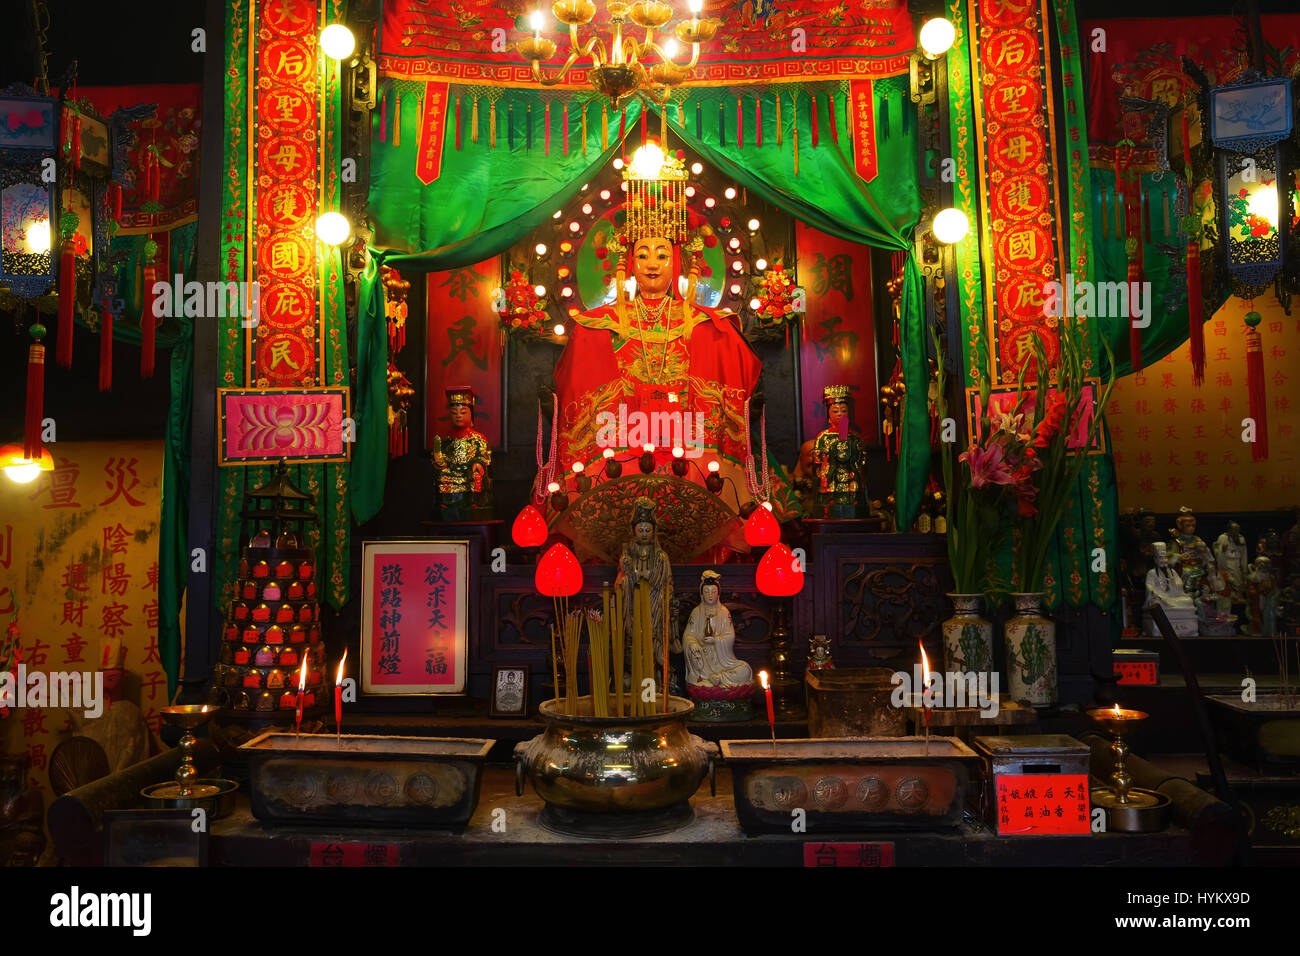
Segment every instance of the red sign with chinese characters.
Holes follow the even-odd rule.
[[[1090,803],[1086,774],[1026,774],[1022,775],[1001,775],[996,778],[997,804],[997,830],[999,835],[1050,835],[1090,833]]]
[[[1158,663],[1153,661],[1130,662],[1126,661],[1114,661],[1114,672],[1121,676],[1117,683],[1121,685],[1155,685],[1159,684]]]
[[[869,80],[854,80],[850,85],[850,96],[853,128],[851,134],[854,150],[855,170],[864,181],[870,182],[876,178],[878,171],[878,161],[874,128],[873,81]]]
[[[376,694],[456,694],[464,690],[467,659],[467,597],[468,545],[463,542],[368,542],[363,545],[362,643],[364,691]]]
[[[493,447],[499,447],[502,440],[501,362],[502,354],[498,316],[493,307],[494,292],[500,285],[500,256],[482,263],[448,271],[430,273],[427,278],[426,436],[430,443],[435,436],[448,433],[450,423],[445,388],[469,385],[475,391],[474,426]]]
[[[894,843],[804,843],[804,867],[892,867],[894,863]]]
[[[329,843],[313,843],[310,848],[310,867],[363,867],[384,866],[393,867],[398,865],[398,846],[389,844]]]

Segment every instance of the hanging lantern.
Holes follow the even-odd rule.
[[[570,597],[579,592],[583,584],[583,574],[581,566],[572,551],[562,543],[557,543],[546,552],[538,563],[535,573],[535,584],[539,593],[547,597]]]
[[[778,542],[767,551],[759,562],[756,572],[756,584],[760,592],[771,597],[786,597],[796,595],[803,587],[804,575],[802,571],[796,568],[794,553],[783,543]],[[766,509],[756,507],[755,514]]]
[[[518,547],[537,547],[544,544],[549,534],[549,530],[543,516],[533,505],[528,504],[520,511],[513,523],[511,531],[512,540]]]
[[[753,509],[746,522],[744,529],[744,536],[746,543],[752,547],[775,545],[780,541],[780,526],[769,507],[764,504]]]
[[[1293,215],[1292,188],[1295,174],[1286,161],[1285,146],[1292,129],[1293,108],[1291,82],[1283,78],[1260,79],[1257,73],[1243,72],[1243,82],[1219,86],[1210,91],[1208,102],[1209,138],[1216,150],[1216,184],[1221,242],[1219,251],[1233,280],[1233,293],[1247,299],[1265,290],[1283,268]]]
[[[56,104],[53,98],[36,96],[31,88],[16,83],[0,95],[0,128],[5,130],[4,147],[0,149],[0,283],[20,299],[30,300],[46,293],[54,282],[53,246],[56,215],[54,184],[42,176],[48,160],[54,161],[57,142]]]

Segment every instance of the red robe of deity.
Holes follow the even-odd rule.
[[[605,447],[638,452],[649,442],[665,457],[678,445],[705,470],[708,461],[717,459],[724,473],[743,467],[747,452],[744,407],[758,381],[762,365],[728,313],[696,305],[685,315],[681,299],[633,299],[622,311],[614,304],[580,315],[555,372],[559,410],[558,465],[565,471],[577,460],[588,466],[600,458]],[[743,481],[739,482],[742,500],[746,498]]]

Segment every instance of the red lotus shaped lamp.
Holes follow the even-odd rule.
[[[549,529],[543,516],[533,505],[528,504],[520,511],[513,523],[511,533],[513,542],[520,547],[538,547],[545,543],[549,534]]]
[[[759,562],[756,572],[756,584],[761,593],[771,597],[786,597],[795,595],[802,589],[804,580],[803,571],[797,568],[795,556],[787,545],[778,542],[767,551]],[[754,513],[767,510],[759,507]]]
[[[583,583],[583,572],[581,566],[573,552],[564,543],[557,543],[546,551],[538,563],[535,573],[535,585],[540,594],[554,598],[572,596],[581,590]]]

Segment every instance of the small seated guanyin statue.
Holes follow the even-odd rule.
[[[691,613],[682,637],[688,694],[696,705],[696,719],[718,721],[746,720],[751,716],[750,699],[754,693],[753,672],[749,665],[734,656],[735,633],[729,611],[720,601],[719,585],[720,575],[715,571],[707,570],[702,573],[700,587],[701,602]]]
[[[1178,572],[1170,568],[1166,543],[1156,541],[1152,546],[1155,566],[1148,571],[1145,582],[1146,593],[1143,618],[1146,633],[1150,636],[1160,636],[1160,632],[1151,616],[1150,611],[1158,606],[1163,608],[1178,637],[1196,637],[1199,632],[1199,624],[1193,599],[1184,589],[1184,583]]]

